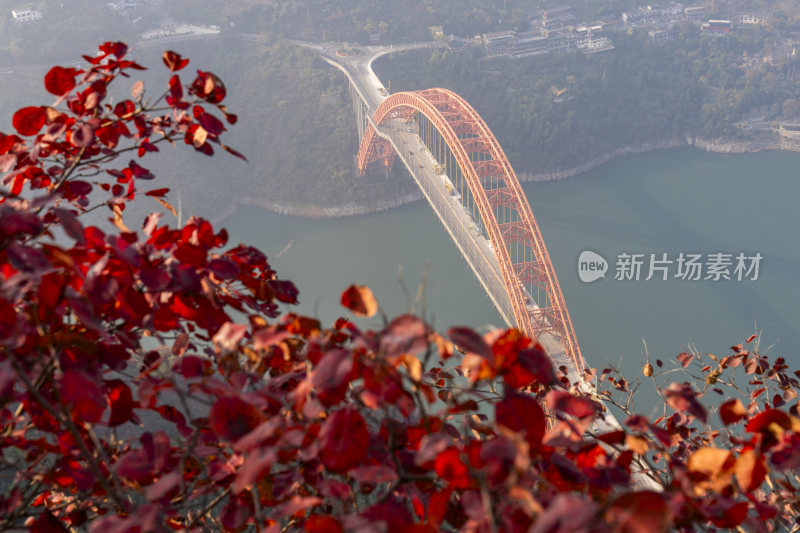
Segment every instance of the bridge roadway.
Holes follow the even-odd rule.
[[[372,69],[372,61],[385,54],[413,49],[435,47],[438,43],[419,43],[397,46],[356,47],[358,54],[344,57],[336,55],[339,47],[313,44],[295,41],[295,43],[316,50],[324,60],[344,73],[366,106],[368,119],[380,136],[389,141],[409,172],[490,298],[506,324],[510,327],[515,327],[514,314],[497,259],[489,240],[480,234],[457,196],[447,190],[443,176],[434,172],[435,158],[416,133],[416,122],[406,124],[401,120],[394,120],[383,126],[379,126],[371,119],[374,112],[387,97],[381,94],[382,83]],[[548,334],[542,334],[539,339],[556,367],[567,367],[570,383],[583,382],[584,376],[579,375],[561,343]],[[535,307],[535,303],[530,297],[531,307]]]
[[[508,326],[515,327],[514,315],[496,256],[489,241],[478,232],[470,216],[459,200],[458,195],[450,192],[442,175],[437,175],[434,169],[436,160],[417,134],[416,121],[407,124],[401,119],[390,120],[385,126],[378,126],[371,117],[386,97],[378,90],[384,86],[373,71],[371,65],[376,58],[392,52],[436,46],[435,42],[395,46],[356,47],[359,54],[345,57],[336,56],[339,47],[292,41],[296,44],[316,50],[324,60],[344,73],[366,107],[366,118],[375,128],[378,134],[389,141],[438,217]],[[578,373],[571,359],[560,342],[545,332],[538,338],[556,367],[567,368],[568,380],[603,404],[602,400],[596,394],[596,385]],[[660,490],[660,485],[645,473],[648,469],[646,464],[635,461],[632,466],[637,487],[641,489]],[[609,410],[605,409],[605,418],[596,418],[590,429],[592,434],[601,434],[621,429],[621,425]],[[529,297],[534,307],[533,299]]]

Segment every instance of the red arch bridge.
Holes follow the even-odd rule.
[[[460,96],[446,89],[435,88],[421,91],[395,93],[384,100],[364,124],[357,160],[358,170],[363,174],[371,164],[383,164],[388,168],[400,157],[437,213],[505,320],[528,335],[539,337],[558,366],[567,365],[572,379],[582,377],[585,366],[565,301],[549,254],[526,197],[508,160],[493,134],[478,113]]]

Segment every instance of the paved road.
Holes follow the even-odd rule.
[[[348,46],[349,50],[357,52],[353,55],[345,56],[337,54],[343,49],[343,45],[338,43],[313,43],[304,41],[290,40],[294,44],[316,51],[322,58],[341,70],[354,80],[353,84],[368,107],[371,115],[386,97],[381,95],[378,89],[384,86],[372,70],[372,63],[381,56],[395,52],[400,52],[417,49],[440,47],[445,46],[441,43],[433,42],[423,42],[393,45],[357,46]]]

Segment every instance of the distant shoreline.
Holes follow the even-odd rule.
[[[707,140],[687,135],[683,138],[646,142],[638,145],[622,147],[598,156],[570,169],[535,174],[524,172],[516,173],[520,182],[539,182],[560,180],[577,176],[622,156],[678,147],[694,147],[710,153],[726,153],[733,154],[752,153],[769,150],[790,151],[800,151],[800,144],[793,146],[782,143],[780,137],[764,136],[758,139],[744,140]],[[328,206],[304,203],[289,204],[251,197],[244,197],[230,203],[214,220],[219,222],[232,215],[240,205],[255,206],[284,215],[314,218],[338,218],[376,213],[409,204],[423,199],[422,192],[414,192],[397,198],[377,200],[366,204],[350,204],[342,206]]]

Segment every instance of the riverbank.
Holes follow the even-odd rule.
[[[800,151],[800,144],[787,142],[779,136],[771,134],[762,134],[747,140],[704,139],[688,135],[681,138],[647,142],[638,145],[623,147],[591,159],[580,165],[568,169],[543,173],[518,172],[517,177],[522,182],[540,182],[560,180],[577,176],[622,156],[678,147],[694,147],[708,152],[734,154],[751,153],[770,150]],[[336,218],[368,214],[384,211],[424,199],[420,191],[395,198],[378,200],[364,204],[349,204],[341,206],[327,206],[312,204],[292,204],[251,197],[245,197],[233,202],[216,217],[216,221],[220,221],[233,214],[240,205],[252,205],[284,215],[301,216],[315,218]]]

